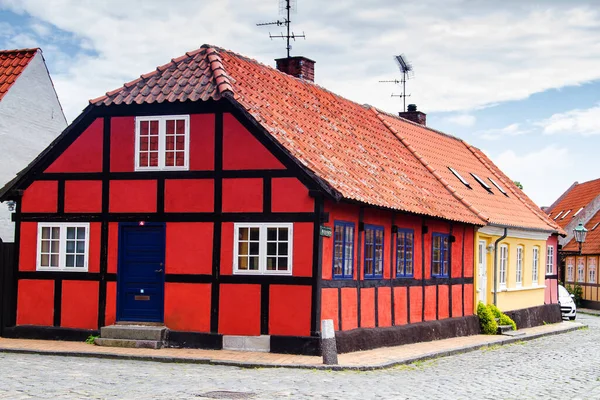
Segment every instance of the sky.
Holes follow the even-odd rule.
[[[315,61],[315,83],[358,103],[373,105],[389,112],[402,111],[402,99],[390,95],[402,93],[401,86],[378,81],[400,79],[400,74],[392,56],[403,53],[415,69],[407,84],[408,101],[427,114],[428,126],[459,137],[481,149],[512,179],[521,182],[526,193],[540,206],[551,205],[574,181],[583,182],[600,177],[600,57],[600,8],[596,0],[567,1],[473,0],[341,0],[326,2],[319,0],[296,0],[296,11],[291,17],[293,32],[307,36],[292,43],[291,54],[305,56]],[[176,0],[0,0],[0,48],[9,49],[31,47],[41,48],[67,119],[72,122],[92,98],[98,97],[205,43],[225,48],[274,66],[274,59],[286,56],[285,43],[280,39],[270,39],[269,34],[280,34],[283,28],[275,26],[257,27],[257,23],[281,20],[279,0]]]

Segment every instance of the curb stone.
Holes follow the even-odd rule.
[[[374,365],[352,365],[348,366],[340,365],[304,364],[275,364],[255,362],[242,362],[222,360],[216,360],[208,358],[194,358],[159,356],[135,355],[110,353],[65,351],[0,348],[0,353],[31,354],[70,357],[84,357],[136,361],[144,361],[168,363],[199,364],[245,368],[274,368],[307,369],[333,371],[371,371],[391,368],[397,366],[410,364],[421,361],[425,361],[437,358],[466,353],[487,348],[498,345],[502,346],[524,341],[529,341],[543,337],[561,334],[587,328],[588,325],[578,323],[578,325],[560,330],[533,334],[517,337],[508,337],[490,343],[465,346],[448,350],[434,351],[417,356],[409,357]]]

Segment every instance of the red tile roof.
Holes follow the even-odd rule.
[[[0,52],[0,100],[1,100],[31,60],[35,55],[39,49],[34,49],[6,50]]]
[[[600,254],[600,210],[584,225],[588,230],[585,241],[582,246],[582,254],[596,254],[594,255]],[[578,251],[578,246],[577,242],[573,238],[565,247],[564,245],[564,250],[569,251]]]
[[[480,225],[491,223],[545,230],[559,229],[498,169],[478,150],[455,138],[384,113],[369,106],[359,105],[332,93],[311,82],[295,78],[250,59],[222,49],[205,45],[200,49],[186,54],[91,102],[96,105],[121,104],[231,99],[240,105],[275,139],[296,159],[343,198],[383,207]],[[509,197],[502,196],[494,186],[494,195],[489,195],[467,172],[475,172],[484,179],[491,176],[508,191]],[[472,190],[465,188],[446,167],[453,166],[472,181]]]
[[[546,211],[553,220],[562,210],[562,214],[554,221],[559,225],[564,228],[571,222],[574,215],[581,208],[586,206],[595,198],[600,195],[600,179],[594,180],[582,183],[575,183],[567,192],[563,194],[559,200],[548,209]],[[563,218],[564,214],[569,211],[570,210],[569,214]]]

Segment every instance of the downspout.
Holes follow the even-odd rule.
[[[507,229],[505,226],[503,235],[495,241],[494,246],[494,290],[493,303],[496,307],[497,305],[497,265],[498,261],[497,256],[497,251],[499,242],[500,242],[507,237]]]

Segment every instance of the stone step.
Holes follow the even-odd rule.
[[[513,330],[512,325],[498,325],[498,332],[499,334],[503,334],[505,333]]]
[[[503,332],[502,335],[513,337],[517,337],[524,336],[527,334],[525,332],[521,331],[515,331],[509,330],[511,331]]]
[[[162,341],[144,340],[115,339],[100,338],[96,338],[94,342],[95,345],[109,347],[137,348],[161,349],[162,345]]]
[[[160,342],[164,341],[166,334],[166,326],[152,326],[130,325],[112,325],[101,328],[101,338],[106,339],[115,339],[138,340],[158,341]]]

